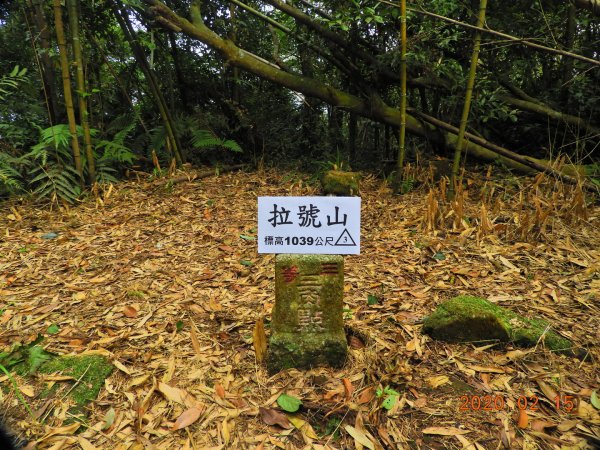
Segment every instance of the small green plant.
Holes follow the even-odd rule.
[[[405,194],[413,190],[415,185],[415,180],[412,178],[408,178],[404,179],[400,182],[399,191],[400,194]]]
[[[342,155],[338,150],[335,155],[334,159],[330,160],[322,161],[318,161],[317,164],[318,168],[318,172],[321,173],[331,170],[350,171],[352,170],[348,161],[344,159]]]
[[[336,440],[340,438],[339,428],[342,422],[341,418],[337,417],[331,417],[327,422],[323,431],[323,437],[332,435],[332,439]]]
[[[400,396],[398,392],[393,389],[386,387],[382,390],[377,388],[376,395],[379,398],[383,398],[381,405],[384,409],[388,410],[388,411],[392,409],[398,400]]]

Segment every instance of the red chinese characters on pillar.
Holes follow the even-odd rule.
[[[282,274],[286,283],[288,283],[292,282],[298,277],[299,273],[298,269],[295,265],[290,267],[286,267],[282,269]]]

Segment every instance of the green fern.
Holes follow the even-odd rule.
[[[0,78],[0,101],[4,101],[6,97],[10,92],[12,90],[16,89],[18,85],[24,78],[27,71],[27,68],[20,69],[18,65],[13,68],[13,69],[9,75],[5,75]]]
[[[193,133],[191,141],[192,146],[199,149],[210,148],[221,148],[236,152],[242,152],[242,149],[236,141],[228,139],[220,139],[216,134],[209,130],[198,130]]]
[[[29,183],[38,199],[49,199],[54,202],[60,199],[73,204],[80,195],[79,176],[74,167],[70,146],[71,134],[66,123],[40,130],[40,141],[32,147],[30,152],[20,158],[33,166],[29,174],[30,178]],[[77,130],[79,136],[83,132],[79,126]]]
[[[30,152],[24,156],[24,158],[34,160],[42,165],[46,165],[49,159],[53,159],[58,160],[64,163],[68,162],[70,165],[72,158],[70,144],[71,136],[68,125],[64,124],[61,124],[40,130],[40,141],[32,147]]]
[[[99,184],[104,184],[117,183],[118,181],[115,174],[117,174],[117,170],[110,166],[103,160],[99,160],[96,165],[96,182]]]
[[[81,190],[78,181],[78,175],[75,169],[69,166],[61,166],[55,163],[50,163],[45,166],[39,165],[33,170],[34,177],[29,183],[37,186],[33,192],[39,199],[49,199],[54,202],[60,199],[73,204],[81,194]]]

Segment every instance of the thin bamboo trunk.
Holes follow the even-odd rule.
[[[134,36],[134,31],[125,14],[115,5],[113,9],[116,18],[125,36],[131,47],[135,57],[146,77],[147,82],[162,119],[166,132],[167,138],[166,143],[167,151],[173,155],[180,166],[184,161],[182,156],[180,143],[175,131],[174,122],[171,117],[169,109],[163,96],[155,76],[149,66],[144,53]]]
[[[397,164],[394,188],[395,193],[399,193],[401,190],[403,175],[404,162],[406,151],[405,147],[406,133],[406,101],[407,97],[406,86],[407,75],[406,64],[406,51],[407,47],[406,42],[407,38],[406,21],[406,0],[401,0],[400,4],[401,10],[401,31],[400,35],[401,45],[400,75],[401,79],[400,121],[399,132],[399,142]]]
[[[239,68],[233,65],[232,70],[232,76],[231,97],[233,101],[238,105],[240,101],[239,80]],[[229,7],[230,15],[230,24],[231,26],[229,34],[229,38],[235,45],[237,42],[237,24],[236,9],[234,5],[230,3]]]
[[[467,125],[475,79],[481,40],[481,32],[477,30],[474,37],[474,45],[471,60],[470,69],[462,114],[455,148],[450,187],[448,192],[450,199],[454,196],[458,174],[459,173],[461,152],[463,148],[465,133]],[[478,30],[484,26],[487,0],[480,0],[479,13],[477,23]]]
[[[91,41],[96,49],[100,55],[106,67],[113,77],[118,85],[121,92],[123,96],[127,101],[140,124],[144,131],[146,135],[150,134],[149,130],[139,112],[135,107],[131,98],[123,82],[119,77],[112,65],[111,61],[109,61],[106,54],[103,49],[93,35],[90,35]]]
[[[96,180],[95,162],[92,145],[89,121],[87,97],[86,85],[83,67],[83,59],[80,39],[78,9],[77,0],[67,0],[68,11],[71,34],[72,45],[76,68],[76,88],[77,88],[80,122],[83,129],[83,137],[88,170],[88,181],[91,186]]]
[[[43,8],[43,4],[41,0],[35,0],[35,2],[28,0],[27,4],[37,32],[39,36],[40,47],[44,50],[40,52],[39,58],[41,62],[41,73],[48,110],[49,122],[51,126],[57,124],[57,117],[58,105],[57,101],[55,77],[53,65],[50,57],[52,45],[50,29],[47,23]]]
[[[571,1],[569,6],[566,30],[564,44],[567,51],[572,51],[576,32],[576,7],[573,1]],[[569,58],[563,60],[562,75],[562,83],[560,95],[562,104],[566,103],[569,96],[569,83],[573,77],[573,73],[574,61]]]
[[[71,139],[71,144],[75,167],[80,179],[80,183],[83,188],[83,168],[81,156],[77,134],[76,123],[69,70],[69,66],[62,14],[61,4],[60,0],[53,0],[55,25],[60,58],[61,71],[63,84],[65,103]]]

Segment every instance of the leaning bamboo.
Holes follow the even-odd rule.
[[[475,31],[474,44],[469,74],[463,108],[456,145],[454,155],[449,193],[450,198],[454,196],[460,164],[460,160],[470,108],[477,67],[479,53],[480,49],[481,35],[481,31]],[[482,28],[485,21],[485,16],[487,0],[480,0],[480,4],[477,24],[477,28]]]

